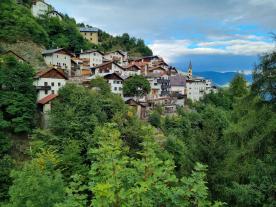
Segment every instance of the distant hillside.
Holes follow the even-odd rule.
[[[74,18],[72,18],[67,15],[63,15],[63,20],[61,21],[56,18],[49,18],[46,16],[39,19],[32,16],[30,8],[31,0],[25,0],[17,1],[13,0],[0,0],[0,42],[5,42],[11,44],[13,44],[19,41],[25,42],[26,41],[31,41],[46,48],[53,48],[62,47],[74,52],[77,51],[95,48],[96,49],[100,49],[104,51],[108,51],[118,49],[127,50],[132,56],[142,56],[151,55],[152,51],[145,45],[143,40],[130,37],[126,34],[116,37],[114,37],[105,32],[100,31],[99,38],[102,44],[98,45],[94,45],[83,38],[79,31],[78,26]],[[3,45],[1,49],[7,50]]]
[[[206,71],[202,72],[194,72],[194,75],[206,78],[207,79],[211,79],[215,85],[222,86],[229,84],[229,83],[237,73],[235,72],[221,72],[209,71]],[[245,75],[246,80],[250,83],[252,82],[252,75]]]

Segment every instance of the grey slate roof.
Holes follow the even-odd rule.
[[[98,32],[99,30],[99,29],[94,27],[90,28],[83,27],[79,28],[80,32]]]
[[[171,86],[185,86],[186,84],[186,80],[185,76],[177,74],[176,76],[171,76],[169,77]]]
[[[42,55],[51,54],[57,52],[61,50],[63,50],[63,48],[57,48],[59,49],[54,49],[44,50],[42,53]]]

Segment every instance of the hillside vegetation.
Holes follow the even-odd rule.
[[[61,21],[56,18],[49,18],[46,16],[42,18],[36,18],[32,16],[30,9],[30,1],[22,1],[18,3],[14,0],[2,0],[0,3],[0,11],[1,9],[0,18],[0,42],[15,43],[19,41],[31,41],[46,48],[53,48],[62,47],[74,52],[77,51],[95,48],[105,51],[120,49],[130,52],[130,55],[140,56],[151,55],[152,53],[150,49],[144,44],[143,40],[131,38],[126,34],[116,37],[111,36],[107,33],[101,31],[99,35],[100,45],[94,45],[90,43],[82,37],[79,31],[78,26],[74,18],[71,18],[67,15],[63,15],[63,20]]]

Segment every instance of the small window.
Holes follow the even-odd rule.
[[[58,54],[57,57],[58,59]]]
[[[114,79],[113,83],[116,84],[116,81]]]
[[[84,33],[85,35],[87,34],[85,33]]]
[[[51,94],[55,94],[54,90],[50,91],[53,93]]]
[[[119,90],[122,91],[122,88],[120,86]]]
[[[61,86],[61,83],[59,81],[58,86]]]
[[[44,82],[44,86],[48,86],[48,83],[46,82]]]
[[[48,90],[45,90],[45,95],[49,94],[48,93]]]
[[[117,91],[117,87],[114,87],[114,90]]]
[[[54,86],[54,82],[53,83],[52,81],[51,86]]]
[[[94,39],[90,38],[91,41]]]

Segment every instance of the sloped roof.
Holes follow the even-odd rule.
[[[43,105],[44,105],[55,99],[58,95],[56,94],[51,94],[41,99],[36,103]]]
[[[108,74],[104,76],[104,78],[109,79],[113,76],[115,76],[119,79],[123,81],[124,80],[121,76],[116,73],[110,73],[112,74]]]
[[[48,69],[44,69],[40,70],[36,73],[35,78],[40,78],[41,77],[52,70],[55,70],[56,71],[67,80],[68,79],[65,75],[63,71],[55,68],[50,68]]]
[[[186,84],[186,78],[184,76],[180,75],[175,75],[177,76],[170,76],[169,78],[171,86],[185,86]]]
[[[98,50],[87,50],[82,52],[79,54],[84,54],[89,53],[96,52],[102,55],[104,55],[104,53]]]
[[[99,29],[94,27],[90,28],[84,27],[79,28],[79,31],[82,32],[98,32],[99,30]]]
[[[58,49],[54,49],[44,50],[42,53],[42,55],[44,55],[56,53],[62,51],[63,51],[68,54],[68,55],[73,56],[73,55],[63,48],[56,48]]]

